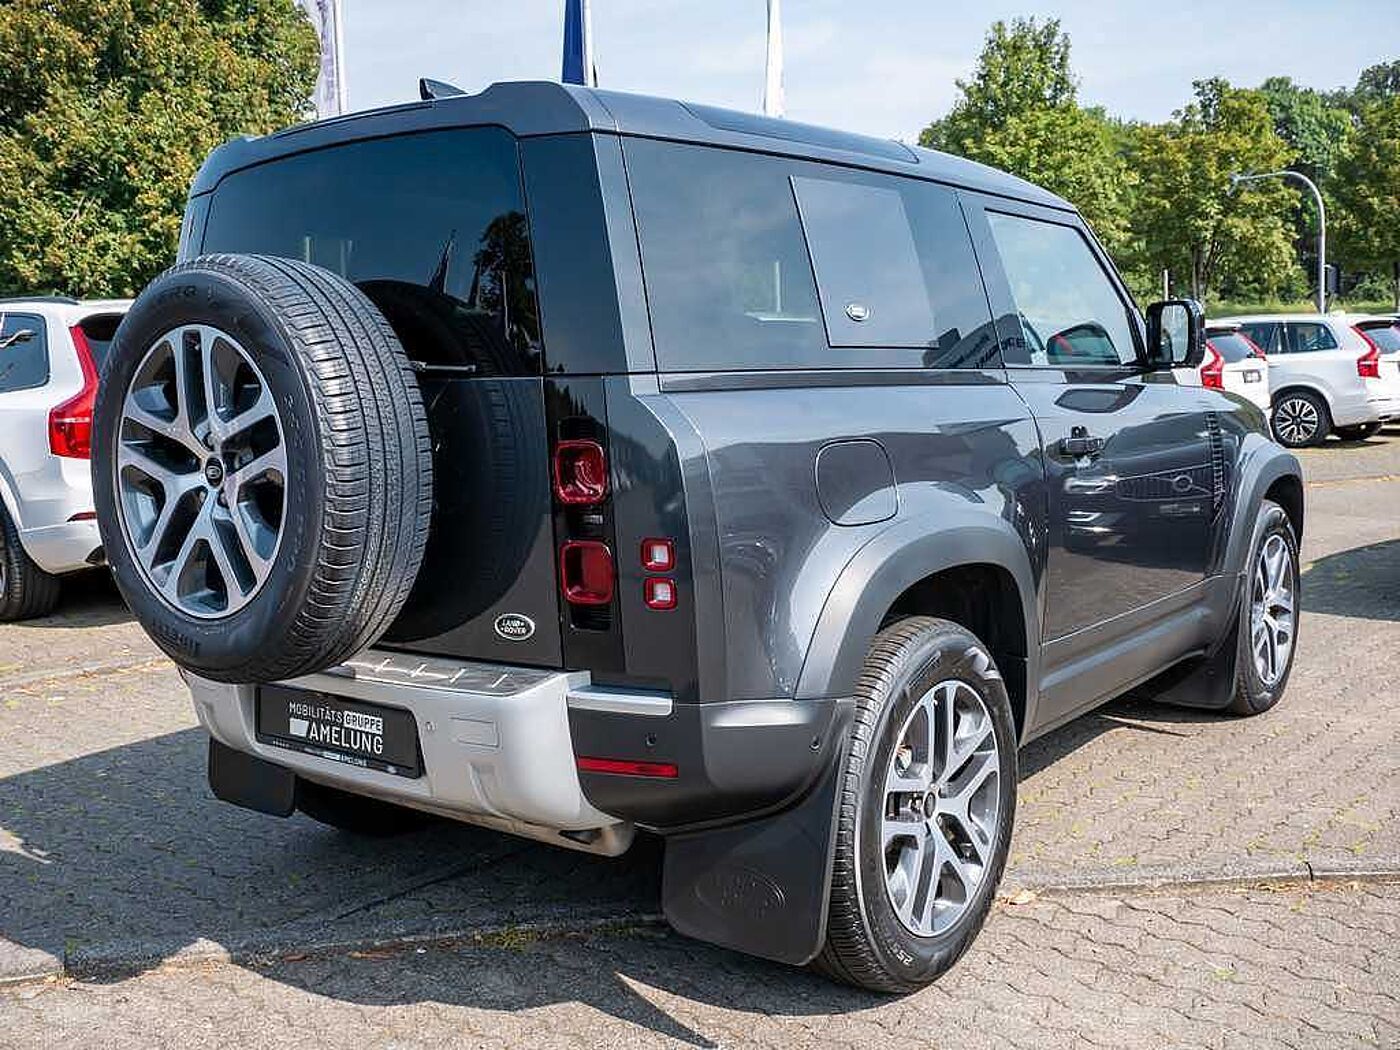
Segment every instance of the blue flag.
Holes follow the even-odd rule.
[[[561,81],[594,87],[597,81],[593,62],[590,17],[587,0],[565,0],[565,9]]]

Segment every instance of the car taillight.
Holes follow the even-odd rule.
[[[560,584],[565,598],[570,604],[584,606],[602,606],[610,603],[614,594],[616,572],[611,550],[604,542],[589,540],[570,540],[562,546],[560,556]]]
[[[52,453],[60,457],[85,459],[90,458],[93,413],[98,384],[98,375],[88,341],[81,327],[73,326],[70,331],[82,372],[84,386],[78,393],[52,409],[49,415],[49,442]]]
[[[1203,387],[1215,389],[1223,389],[1224,385],[1223,379],[1224,359],[1214,347],[1207,341],[1206,348],[1206,359],[1200,368],[1200,376]]]
[[[1353,331],[1364,340],[1368,347],[1367,351],[1360,356],[1357,361],[1357,374],[1363,378],[1380,378],[1380,348],[1361,328],[1353,326]]]
[[[581,439],[560,441],[554,452],[554,477],[556,497],[565,505],[589,505],[601,502],[607,494],[607,477],[606,458],[601,444],[594,440]]]

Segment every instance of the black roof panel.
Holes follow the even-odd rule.
[[[518,136],[587,132],[633,135],[790,155],[915,176],[1060,208],[1072,207],[1060,197],[1017,177],[965,159],[896,142],[784,120],[655,97],[541,81],[497,83],[479,93],[408,103],[295,126],[268,136],[233,140],[210,153],[193,182],[192,194],[208,192],[228,172],[283,156],[345,142],[408,132],[477,125],[501,125]]]

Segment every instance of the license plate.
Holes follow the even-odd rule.
[[[1261,382],[1261,373],[1256,371],[1246,371],[1242,373],[1244,382],[1248,383]]]
[[[348,764],[411,778],[421,776],[422,768],[415,720],[410,712],[315,691],[281,686],[260,687],[256,707],[257,738],[260,742]]]

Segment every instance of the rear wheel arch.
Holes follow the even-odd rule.
[[[1292,526],[1296,538],[1300,543],[1303,535],[1304,517],[1304,497],[1302,480],[1298,475],[1284,474],[1272,481],[1265,492],[1264,499],[1270,500],[1281,506],[1287,515]]]
[[[1036,579],[1028,546],[1006,521],[951,507],[936,520],[921,516],[881,533],[860,549],[839,575],[820,614],[799,679],[798,698],[851,696],[873,639],[890,620],[912,615],[939,616],[962,625],[985,641],[1007,682],[1020,732],[1033,706],[1039,661],[1039,624]],[[968,594],[969,587],[991,587],[992,600],[984,602],[980,591]]]

